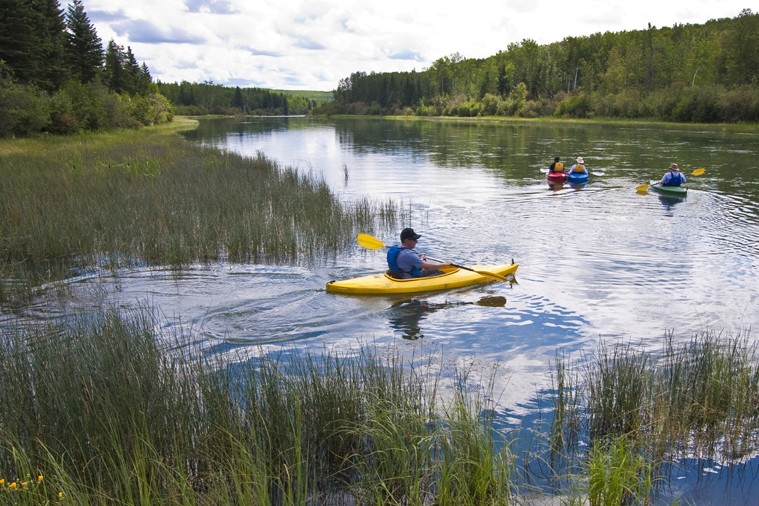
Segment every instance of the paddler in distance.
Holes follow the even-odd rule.
[[[668,170],[664,175],[659,183],[660,185],[665,186],[680,186],[687,182],[685,175],[680,172],[677,163],[671,163]]]

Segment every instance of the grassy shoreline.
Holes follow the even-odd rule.
[[[169,125],[141,129],[66,137],[50,137],[0,142],[0,212],[5,218],[0,226],[0,242],[3,254],[0,264],[0,303],[22,298],[31,287],[64,278],[83,268],[111,268],[135,264],[182,266],[210,261],[311,263],[349,246],[355,230],[371,231],[380,223],[392,225],[399,209],[392,203],[378,203],[363,199],[349,203],[340,202],[325,183],[260,156],[252,159],[193,144],[182,138],[177,131],[193,127],[195,122],[185,119]]]
[[[473,385],[467,372],[442,373],[439,357],[418,357],[415,363],[404,363],[395,352],[364,346],[339,352],[276,354],[208,356],[184,334],[164,334],[150,307],[126,313],[113,308],[103,308],[87,314],[72,315],[64,321],[0,328],[0,375],[5,378],[0,417],[0,495],[16,504],[52,503],[61,493],[65,503],[236,504],[409,504],[546,504],[551,493],[563,504],[659,504],[667,482],[667,466],[692,453],[730,465],[731,459],[757,452],[759,371],[754,348],[745,341],[703,334],[680,346],[669,345],[657,356],[622,345],[610,350],[603,346],[580,362],[556,359],[553,423],[529,429],[537,443],[525,455],[512,453],[514,437],[500,428],[491,382]]]
[[[472,123],[501,124],[540,125],[544,124],[585,125],[604,125],[634,127],[654,127],[666,129],[705,131],[725,131],[743,133],[759,133],[759,124],[751,123],[677,123],[662,121],[633,119],[593,118],[565,118],[547,117],[529,118],[494,116],[461,117],[453,116],[420,116],[388,115],[384,116],[335,114],[323,117],[339,119],[386,119],[398,121],[430,121]]]

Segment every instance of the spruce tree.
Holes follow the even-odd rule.
[[[70,75],[70,68],[66,59],[66,28],[64,11],[60,7],[58,0],[45,0],[41,4],[45,26],[42,35],[44,42],[41,67],[38,73],[40,81],[47,90],[57,90],[64,84]]]
[[[13,71],[14,76],[21,84],[41,84],[40,73],[46,63],[44,59],[46,26],[44,15],[39,3],[32,0],[0,0],[0,59],[4,60]]]
[[[75,0],[68,8],[66,18],[68,59],[71,65],[72,75],[82,83],[87,83],[94,80],[101,73],[103,62],[103,53],[102,42],[84,10],[81,0]]]
[[[124,66],[125,57],[123,51],[123,47],[117,44],[112,38],[108,43],[105,55],[105,65],[104,69],[105,77],[105,83],[110,90],[117,92],[125,91],[127,78]]]

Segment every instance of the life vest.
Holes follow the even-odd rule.
[[[403,246],[393,245],[388,249],[387,256],[387,261],[390,273],[396,277],[404,277],[405,274],[409,274],[413,277],[419,277],[421,274],[421,269],[417,267],[412,268],[411,272],[407,272],[400,269],[397,263],[397,258],[401,249],[408,249]]]
[[[561,162],[555,162],[553,165],[553,169],[550,171],[555,172],[564,172],[564,164]]]
[[[679,186],[682,184],[682,180],[681,175],[679,172],[674,172],[670,171],[671,178],[670,179],[665,185],[666,186]]]
[[[585,166],[581,164],[576,164],[572,172],[575,173],[585,173]]]

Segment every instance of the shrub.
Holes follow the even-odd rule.
[[[0,137],[17,136],[25,136],[42,131],[50,122],[50,104],[48,96],[42,91],[33,86],[23,86],[15,84],[11,80],[0,78]]]

